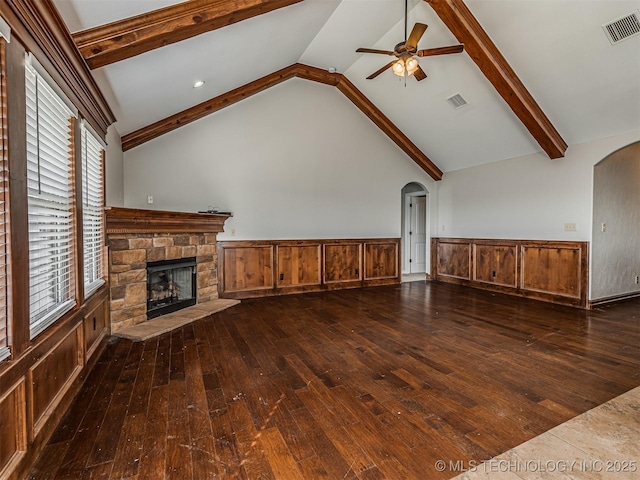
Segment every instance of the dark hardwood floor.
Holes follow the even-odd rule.
[[[207,478],[290,479],[431,479],[452,477],[456,472],[436,472],[436,460],[474,462],[486,460],[640,384],[640,298],[589,312],[451,285],[417,282],[395,286],[251,300],[143,344],[113,338],[30,474],[30,479],[203,479]]]

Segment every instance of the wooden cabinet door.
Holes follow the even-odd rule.
[[[273,269],[273,245],[262,246],[258,245],[254,246],[247,246],[223,247],[223,266],[224,270],[223,287],[223,292],[236,292],[253,290],[268,289],[274,288]]]
[[[107,306],[106,301],[99,305],[83,318],[84,327],[85,349],[87,353],[87,357],[89,357],[97,345],[96,343],[101,337],[107,326],[106,322]]]
[[[399,254],[398,242],[389,242],[387,243],[366,243],[364,247],[364,251],[365,273],[364,280],[379,279],[397,278],[399,274],[398,270]]]
[[[516,245],[492,245],[474,244],[475,255],[474,280],[480,282],[491,283],[505,286],[516,287]]]
[[[437,243],[437,276],[451,277],[459,279],[470,280],[470,257],[471,247],[470,243],[447,243],[443,241]]]
[[[521,247],[522,272],[521,277],[521,289],[575,298],[581,298],[582,274],[582,265],[581,260],[583,253],[580,247],[563,246],[550,244],[549,246],[525,245]]]
[[[360,281],[362,277],[361,255],[362,247],[362,243],[343,243],[339,244],[324,244],[324,283],[351,282]]]
[[[299,286],[320,285],[321,281],[321,251],[320,244],[313,245],[277,245],[277,262],[278,270],[277,287],[292,287]]]

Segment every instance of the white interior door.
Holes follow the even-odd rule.
[[[409,267],[410,273],[426,273],[426,232],[426,196],[415,196],[410,198],[410,214],[409,237],[410,252]]]

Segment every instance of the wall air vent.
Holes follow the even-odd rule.
[[[604,31],[611,44],[614,45],[622,41],[637,35],[640,34],[640,10],[636,10],[633,12],[623,17],[621,17],[606,24],[602,25]]]
[[[446,99],[450,106],[455,109],[458,109],[468,105],[467,101],[458,93]]]

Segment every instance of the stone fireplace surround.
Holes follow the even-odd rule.
[[[230,215],[163,211],[108,207],[106,211],[106,227],[108,251],[108,267],[110,286],[111,333],[147,321],[147,262],[195,257],[197,274],[197,305],[218,298],[217,252],[216,237],[223,230],[224,222]]]

